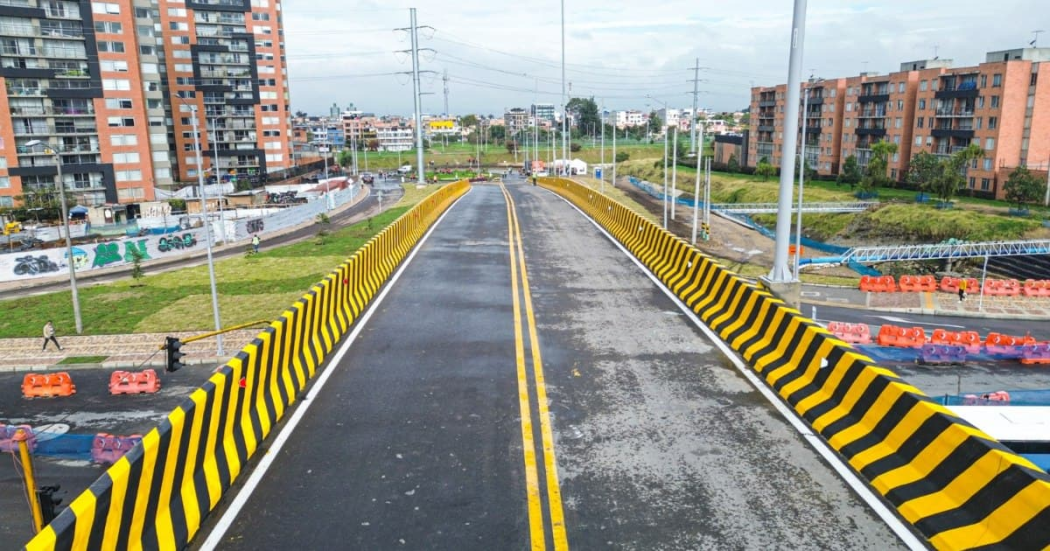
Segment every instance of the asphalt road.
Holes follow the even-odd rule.
[[[522,549],[541,536],[550,548],[557,539],[557,511],[563,512],[565,539],[572,547],[634,549],[894,549],[900,546],[890,531],[642,272],[575,210],[548,191],[519,183],[508,185],[520,222],[528,285],[508,249],[508,205],[499,186],[478,185],[449,211],[340,361],[281,450],[269,470],[220,540],[221,549],[294,548]],[[210,517],[197,546],[227,511],[222,508]],[[533,305],[535,324],[526,313]]]
[[[356,204],[332,216],[331,221],[333,230],[355,223],[360,220],[378,214],[379,208],[377,193],[381,191],[383,195],[383,205],[387,208],[397,202],[404,195],[399,180],[381,180],[377,179],[368,197]],[[69,289],[68,279],[44,282],[27,287],[0,289],[0,300],[29,296]],[[262,240],[261,250],[313,238],[317,230],[311,224],[286,233]],[[192,258],[178,257],[169,261],[143,265],[151,273],[161,273],[172,270],[201,265],[208,261],[202,253]],[[84,287],[102,284],[126,278],[131,271],[130,267],[126,269],[109,271],[102,273],[90,273],[78,274],[77,282],[79,287]],[[213,257],[217,260],[245,254],[242,247],[234,246],[214,250]]]
[[[71,377],[78,390],[73,397],[27,400],[21,397],[21,384],[24,373],[0,373],[0,424],[28,424],[36,428],[51,424],[62,424],[68,427],[68,436],[61,437],[67,451],[82,446],[98,433],[120,435],[145,434],[157,425],[213,372],[215,365],[187,366],[175,373],[160,372],[161,390],[152,395],[111,396],[107,390],[111,369],[88,369],[71,371]],[[33,534],[31,519],[20,477],[8,455],[4,452],[0,457],[0,543],[0,548],[12,549],[29,540]],[[66,506],[101,475],[106,466],[93,463],[83,453],[69,453],[62,455],[36,455],[34,460],[38,485],[60,484],[64,496],[60,508]]]

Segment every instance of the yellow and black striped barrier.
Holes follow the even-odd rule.
[[[567,179],[541,178],[541,185],[568,199],[605,228],[660,279],[735,351],[890,504],[938,549],[1000,548],[1005,549],[1042,549],[1050,545],[1050,476],[897,377],[762,289],[746,281],[683,241],[602,194]]]
[[[399,264],[438,217],[471,187],[466,179],[443,187],[388,226],[275,320],[172,413],[137,446],[119,460],[27,545],[27,549],[176,549],[184,547],[198,531],[202,522],[242,471],[246,463],[314,375],[321,364]]]

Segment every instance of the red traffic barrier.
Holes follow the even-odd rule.
[[[907,348],[916,348],[920,347],[926,343],[926,338],[924,330],[920,327],[907,328],[889,325],[884,325],[880,327],[876,342],[881,346],[887,346]]]

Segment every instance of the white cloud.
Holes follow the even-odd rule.
[[[421,31],[421,46],[437,50],[437,56],[424,55],[421,68],[440,74],[423,76],[424,112],[443,112],[441,72],[449,72],[450,111],[492,113],[538,101],[559,103],[561,90],[561,34],[559,4],[556,0],[511,2],[476,0],[413,2],[406,1],[284,0],[283,9],[293,109],[323,115],[333,103],[380,113],[412,113],[412,85],[408,76],[391,74],[412,71],[406,56],[393,51],[410,49],[407,33],[392,30],[409,25],[409,7],[419,4],[418,24],[433,26],[437,32]],[[568,79],[572,81],[574,94],[602,97],[609,108],[644,107],[647,93],[683,107],[691,103],[690,68],[697,57],[703,67],[701,105],[730,110],[747,105],[748,86],[786,82],[792,4],[783,0],[753,0],[745,2],[566,0]],[[982,62],[986,51],[1024,46],[1031,38],[1030,30],[1050,27],[1050,10],[1039,0],[1003,0],[992,5],[974,0],[808,2],[805,70],[825,77],[854,75],[862,70],[888,72],[896,70],[901,62],[932,57],[934,51],[961,66]]]

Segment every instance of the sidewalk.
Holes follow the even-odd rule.
[[[965,301],[960,302],[955,294],[943,292],[903,293],[867,293],[854,288],[837,287],[803,284],[802,298],[804,302],[840,307],[903,313],[981,318],[1030,320],[1050,320],[1050,298],[1038,297],[996,297],[971,294]]]
[[[195,332],[161,333],[122,335],[64,336],[57,337],[64,350],[58,352],[51,343],[46,352],[41,352],[42,338],[20,338],[0,339],[0,372],[23,371],[53,371],[84,368],[117,368],[126,369],[152,367],[162,369],[165,365],[165,352],[158,349],[165,343],[165,336],[185,338],[201,333]],[[232,331],[223,335],[224,357],[217,357],[217,343],[214,337],[186,344],[180,349],[187,354],[182,361],[188,365],[215,363],[224,363],[246,345],[263,329],[259,328]],[[80,357],[106,357],[101,362],[95,360],[82,364],[59,364],[62,360]]]

